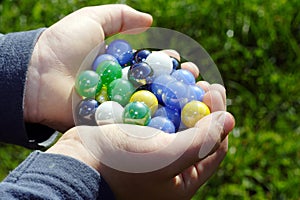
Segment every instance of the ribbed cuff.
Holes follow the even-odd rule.
[[[28,66],[32,53],[33,49],[38,38],[45,29],[44,28],[36,30],[23,32],[19,32],[7,34],[0,37],[0,93],[2,94],[2,98],[0,98],[0,141],[19,145],[30,148],[37,148],[37,143],[44,139],[48,139],[54,132],[54,130],[48,128],[40,125],[30,125],[30,133],[27,134],[23,113],[23,101],[25,89],[25,84]],[[43,135],[43,137],[35,139],[35,135]]]
[[[104,180],[100,176],[98,172],[85,164],[77,160],[70,157],[56,154],[44,153],[39,151],[35,151],[8,176],[3,182],[11,185],[10,193],[12,192],[17,193],[14,195],[23,195],[23,198],[29,195],[33,198],[50,199],[96,199],[109,200],[114,198],[110,189]]]

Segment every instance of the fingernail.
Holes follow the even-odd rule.
[[[226,112],[224,113],[219,116],[218,117],[218,123],[223,127],[223,131],[221,135],[221,141],[224,140],[229,133],[234,127],[235,126],[235,122],[234,118],[231,113]]]

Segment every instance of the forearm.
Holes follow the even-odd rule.
[[[13,171],[9,175],[0,185],[0,196],[5,199],[19,199],[20,197],[34,199],[113,199],[112,195],[106,183],[94,169],[79,161],[70,157],[56,154],[44,153],[39,151],[35,151],[18,167]]]

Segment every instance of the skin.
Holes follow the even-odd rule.
[[[101,126],[101,132],[98,127],[77,127],[72,129],[65,133],[58,143],[46,152],[66,155],[82,161],[97,170],[109,185],[117,199],[176,199],[181,200],[190,199],[203,184],[213,175],[224,158],[226,154],[228,145],[228,134],[234,126],[234,120],[231,114],[221,111],[214,111],[207,117],[203,118],[196,124],[194,129],[189,129],[185,131],[179,132],[176,135],[168,134],[162,132],[147,140],[139,140],[123,133],[121,125],[114,125],[116,124]],[[192,140],[187,139],[195,132],[196,130],[196,134],[192,142],[179,158],[170,164],[153,171],[137,173],[119,170],[105,163],[101,162],[102,158],[101,153],[111,146],[115,146],[125,151],[148,155],[146,154],[150,152],[158,152],[153,156],[163,161],[167,159],[187,142]],[[116,160],[120,157],[117,152],[108,154],[110,159]],[[200,151],[208,143],[213,144],[205,151]],[[146,127],[142,131],[155,132],[152,128]],[[174,142],[175,137],[179,137],[182,142],[178,144]],[[165,151],[164,147],[169,144],[171,151]],[[109,142],[106,143],[102,141],[102,137],[108,138]],[[96,151],[93,150],[94,144],[99,144]],[[127,159],[131,159],[130,155],[125,155]],[[90,139],[96,142],[89,143]],[[115,151],[117,149],[114,148],[109,150]]]
[[[198,83],[205,86],[206,93],[203,101],[208,105],[212,113],[201,120],[192,128],[174,135],[158,132],[152,128],[145,128],[146,132],[155,135],[149,139],[142,141],[123,133],[121,128],[126,125],[109,125],[101,126],[101,132],[104,136],[99,136],[99,127],[75,127],[72,115],[72,90],[77,71],[86,55],[107,36],[134,28],[149,27],[152,22],[152,16],[139,12],[125,5],[106,5],[83,8],[67,16],[44,31],[41,35],[34,49],[28,72],[26,86],[24,104],[24,118],[26,122],[40,123],[52,127],[65,133],[56,144],[51,147],[47,152],[69,156],[85,163],[99,172],[108,183],[117,199],[190,199],[198,189],[216,170],[226,155],[228,144],[228,134],[233,128],[235,124],[233,116],[226,111],[226,94],[223,86],[206,83]],[[137,173],[118,170],[102,162],[101,151],[116,145],[120,149],[130,152],[146,154],[153,151],[156,159],[167,160],[173,153],[183,149],[179,157],[168,165],[152,171]],[[88,144],[93,140],[98,146],[97,150],[93,149]],[[109,140],[109,143],[101,143],[103,137]],[[182,138],[178,143],[174,142],[177,136]],[[167,145],[171,151],[164,151]],[[185,150],[186,142],[190,142]]]
[[[125,5],[107,5],[105,6],[87,7],[79,10],[67,16],[50,27],[42,33],[35,46],[28,71],[28,80],[26,86],[24,105],[24,115],[25,121],[47,125],[63,132],[71,128],[74,124],[72,113],[71,95],[75,80],[76,73],[87,54],[108,36],[117,33],[140,27],[149,27],[152,22],[152,17],[147,14],[139,12]]]

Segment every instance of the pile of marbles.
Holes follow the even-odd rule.
[[[94,61],[90,69],[81,71],[76,77],[75,86],[76,92],[82,97],[75,111],[76,121],[77,125],[99,125],[125,123],[151,127],[156,128],[168,133],[175,133],[180,130],[187,128],[193,127],[197,121],[210,113],[209,107],[202,102],[205,92],[201,87],[196,84],[196,78],[191,71],[180,68],[181,64],[178,59],[169,55],[163,51],[153,51],[149,49],[144,49],[134,50],[127,41],[119,39],[113,41],[107,45],[105,53],[97,56]]]

